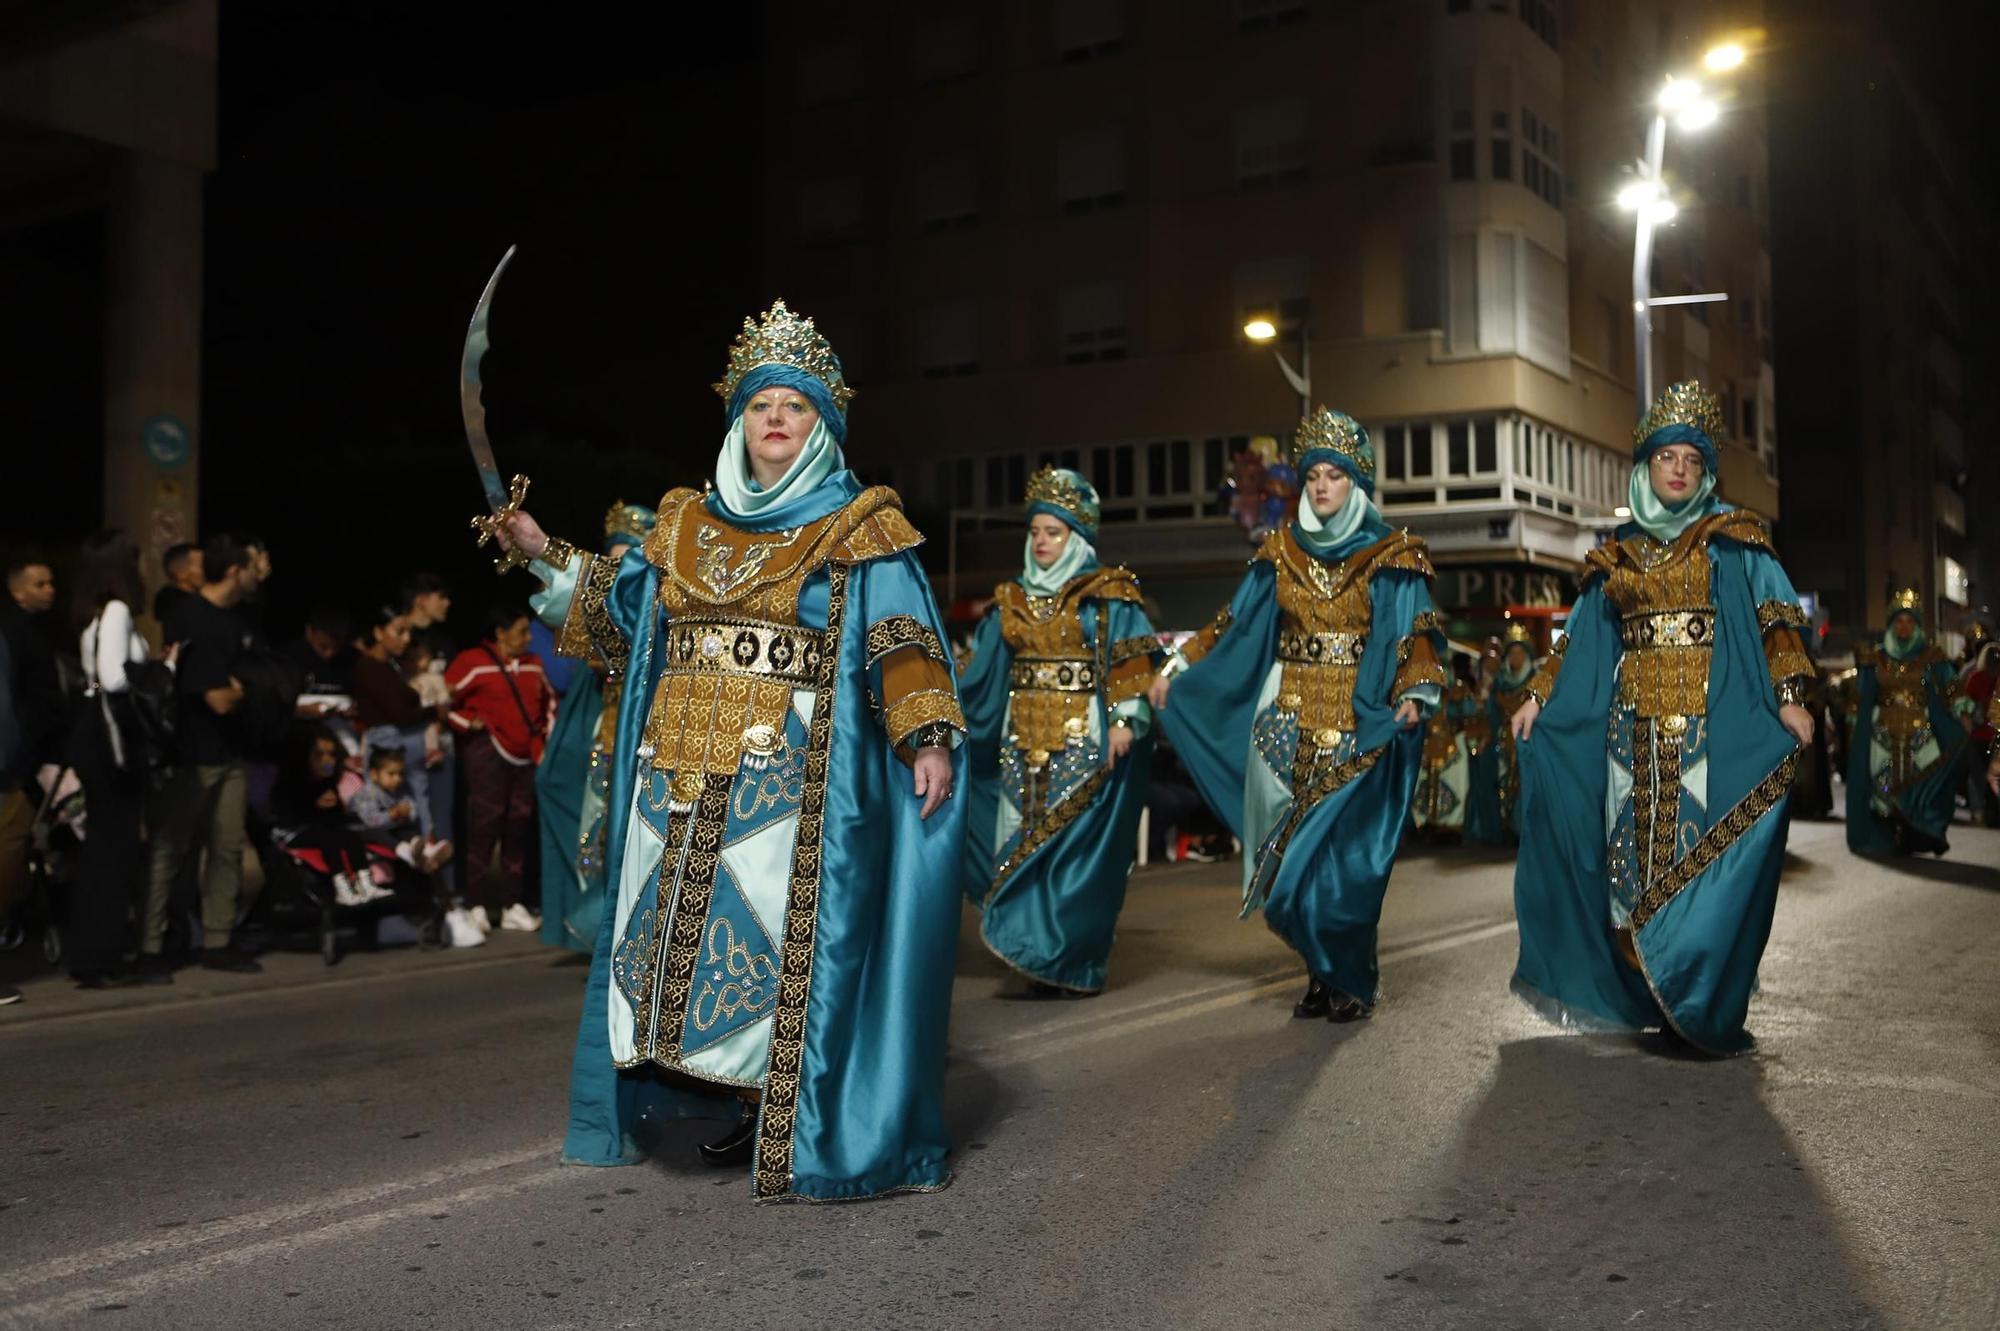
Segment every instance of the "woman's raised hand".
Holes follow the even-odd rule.
[[[500,524],[495,532],[495,539],[503,550],[519,549],[531,558],[540,558],[547,549],[549,538],[533,517],[524,511],[516,511]]]
[[[1541,709],[1541,704],[1535,699],[1531,697],[1523,701],[1518,710],[1514,713],[1510,723],[1513,736],[1518,741],[1525,741],[1529,739],[1537,717]]]

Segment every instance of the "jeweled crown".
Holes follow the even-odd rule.
[[[1307,454],[1316,449],[1328,449],[1351,459],[1372,483],[1377,462],[1365,430],[1349,416],[1329,409],[1322,405],[1301,421],[1290,450],[1290,459],[1295,467],[1300,465]]]
[[[603,535],[607,538],[622,534],[643,536],[649,533],[657,523],[657,515],[653,509],[641,505],[625,503],[622,499],[615,502],[606,513],[603,525]]]
[[[1888,610],[1890,617],[1905,611],[1921,614],[1922,606],[1922,598],[1918,589],[1912,587],[1898,590],[1891,595]]]
[[[1532,649],[1533,645],[1532,632],[1524,622],[1516,620],[1508,623],[1503,634],[1503,646],[1515,643],[1526,645]]]
[[[1031,475],[1026,489],[1025,504],[1031,507],[1038,503],[1048,504],[1069,514],[1083,527],[1096,529],[1100,515],[1094,497],[1076,484],[1069,475],[1051,465],[1045,465]]]
[[[1691,380],[1671,385],[1659,395],[1635,428],[1633,438],[1635,448],[1643,444],[1655,432],[1670,425],[1685,424],[1702,431],[1712,441],[1718,443],[1723,439],[1726,427],[1719,399],[1702,388],[1698,381]]]
[[[845,385],[839,362],[826,338],[818,332],[811,318],[794,315],[780,298],[759,319],[745,318],[741,332],[731,346],[729,364],[723,379],[713,386],[726,404],[732,400],[737,386],[749,372],[766,365],[790,365],[824,382],[838,409],[844,414],[854,391]]]

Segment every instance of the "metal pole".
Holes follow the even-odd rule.
[[[1311,381],[1309,327],[1302,322],[1300,332],[1300,416],[1302,420],[1313,412]]]
[[[1638,395],[1638,414],[1643,415],[1653,399],[1651,354],[1650,277],[1656,198],[1643,203],[1637,212],[1632,271],[1632,290],[1635,344],[1635,385]],[[1648,129],[1643,178],[1657,186],[1663,183],[1661,178],[1666,124],[1664,114],[1656,114]]]

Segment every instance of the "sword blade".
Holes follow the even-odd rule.
[[[461,357],[461,409],[468,446],[477,469],[490,511],[497,512],[509,504],[509,491],[502,479],[487,435],[480,374],[481,361],[489,347],[488,324],[492,299],[500,279],[514,255],[516,247],[510,246],[487,282],[472,315]]]

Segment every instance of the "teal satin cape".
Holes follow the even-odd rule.
[[[1949,664],[1939,660],[1925,670],[1926,714],[1941,755],[1924,774],[1890,797],[1895,812],[1920,832],[1939,841],[1946,839],[1971,746],[1968,733],[1946,704],[1946,691],[1954,676]],[[1894,854],[1897,849],[1892,822],[1875,814],[1870,797],[1875,783],[1870,761],[1878,687],[1877,672],[1871,664],[1857,671],[1856,713],[1853,725],[1846,779],[1845,831],[1850,851],[1867,854]]]
[[[1408,811],[1421,757],[1422,726],[1402,729],[1393,720],[1397,704],[1390,696],[1398,665],[1396,648],[1417,615],[1433,608],[1426,579],[1407,570],[1385,569],[1370,578],[1371,625],[1355,685],[1356,754],[1382,750],[1372,766],[1306,810],[1280,855],[1272,845],[1244,848],[1256,857],[1244,913],[1261,905],[1267,925],[1301,956],[1312,975],[1346,994],[1372,1002],[1379,988],[1376,942],[1380,912]],[[1207,803],[1240,840],[1244,832],[1244,791],[1252,754],[1251,739],[1262,685],[1274,665],[1280,616],[1272,564],[1254,559],[1230,602],[1230,624],[1211,650],[1176,678],[1159,722]],[[1334,564],[1388,536],[1392,529],[1376,518],[1317,558]],[[1441,659],[1446,648],[1441,632],[1430,631]]]
[[[821,878],[809,972],[787,966],[780,982],[807,988],[788,1189],[759,1199],[854,1200],[901,1190],[936,1190],[950,1181],[940,1095],[960,904],[952,885],[964,828],[961,800],[950,801],[928,821],[920,820],[909,768],[892,750],[871,707],[865,649],[868,624],[893,614],[912,614],[944,640],[933,596],[913,552],[908,551],[850,567],[825,788]],[[605,910],[598,928],[573,1062],[565,1163],[600,1165],[638,1164],[659,1119],[735,1117],[735,1097],[726,1090],[669,1088],[647,1068],[620,1070],[611,1061],[607,1024],[615,911]],[[664,665],[658,638],[658,574],[637,546],[625,554],[606,606],[631,644],[617,727],[606,858],[613,881],[623,856],[644,724]],[[851,472],[841,471],[802,498],[748,522],[711,510],[745,531],[775,530],[822,518],[862,492]],[[825,568],[810,576],[800,608],[827,605]],[[954,752],[955,783],[964,784],[962,749]],[[768,1095],[759,1137],[773,1129]]]
[[[594,947],[606,893],[601,861],[591,881],[586,883],[578,872],[586,788],[590,779],[590,760],[603,707],[603,685],[597,671],[580,663],[558,707],[546,750],[535,777],[541,844],[541,901],[543,920],[540,935],[544,943],[587,953]]]
[[[1520,953],[1512,985],[1516,994],[1546,1017],[1572,1028],[1641,1030],[1667,1024],[1698,1049],[1717,1054],[1739,1053],[1752,1043],[1743,1025],[1774,913],[1789,819],[1788,783],[1797,746],[1780,722],[1755,607],[1767,599],[1797,600],[1777,561],[1766,553],[1716,536],[1708,544],[1716,624],[1708,687],[1706,822],[1694,831],[1726,847],[1633,933],[1644,971],[1634,971],[1615,948],[1606,839],[1607,727],[1613,714],[1622,646],[1619,615],[1604,592],[1602,574],[1591,574],[1571,613],[1564,661],[1556,686],[1519,753],[1522,769],[1517,813],[1521,834],[1514,889]],[[1723,823],[1755,816],[1733,839]],[[1621,541],[1639,532],[1627,523],[1614,534]],[[1685,827],[1679,853],[1689,853]]]
[[[1020,830],[996,846],[996,829],[1005,792],[1000,764],[1012,653],[1001,631],[999,611],[992,610],[976,630],[973,655],[960,679],[961,704],[968,724],[967,838],[961,868],[961,889],[981,911],[981,939],[995,955],[1028,978],[1074,992],[1097,993],[1104,987],[1108,960],[1135,853],[1137,824],[1148,793],[1154,738],[1150,732],[1137,734],[1128,755],[1111,771],[1094,797],[1058,832],[1025,857],[996,888],[996,871],[1021,838]],[[1111,646],[1155,632],[1140,606],[1120,600],[1093,600],[1079,607],[1084,640],[1097,659],[1099,679],[1109,679]],[[1099,735],[1106,735],[1112,714],[1099,691],[1094,700]]]

